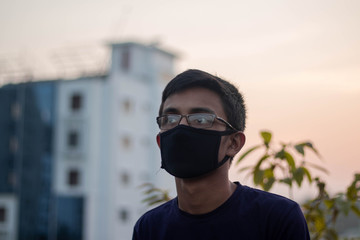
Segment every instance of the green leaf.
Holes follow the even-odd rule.
[[[293,156],[288,152],[284,150],[284,148],[275,154],[275,158],[286,159],[286,160],[288,163],[288,165],[292,168],[290,169],[295,169],[295,162]]]
[[[237,164],[241,162],[248,154],[262,146],[259,145],[257,146],[255,146],[246,151],[245,153],[241,155],[237,161]]]
[[[149,183],[144,183],[140,185],[137,187],[142,188],[148,187],[152,188],[153,186],[153,184]]]
[[[316,217],[314,223],[317,233],[318,232],[322,231],[326,226],[326,225],[325,221],[324,216],[319,215],[319,216]]]
[[[351,207],[351,209],[359,218],[360,216],[360,210],[357,206],[353,204]]]
[[[298,151],[296,152],[298,152],[302,155],[304,156],[305,154],[304,149],[304,145],[302,144],[298,144],[293,147]]]
[[[262,184],[264,179],[264,175],[265,171],[260,169],[260,167],[263,161],[269,157],[269,155],[265,154],[265,155],[261,157],[254,168],[253,173],[254,180],[254,184],[257,185]]]
[[[254,172],[254,184],[257,185],[261,184],[263,181],[264,175],[264,171],[259,169],[255,169]]]
[[[295,180],[299,187],[301,186],[303,179],[303,177],[305,173],[302,167],[297,168],[294,172],[293,175],[293,176]]]
[[[269,169],[265,169],[264,172],[264,176],[265,178],[269,178],[274,177],[274,173],[272,168],[267,168]]]
[[[270,156],[266,154],[262,156],[257,163],[255,167],[255,169],[259,169],[264,160],[265,160],[270,157]]]
[[[281,150],[275,154],[275,158],[284,159],[285,157],[285,150],[283,149]]]
[[[274,177],[270,177],[270,179],[269,177],[265,183],[264,183],[263,187],[265,191],[269,191],[272,187],[275,181],[275,178]]]
[[[340,206],[340,210],[341,210],[343,214],[347,216],[349,212],[352,208],[351,209],[351,205],[350,203],[346,201],[342,201],[342,200],[338,198],[337,201],[338,205]]]
[[[336,231],[337,230],[335,230],[331,228],[327,228],[324,233],[323,238],[320,239],[333,240],[338,240],[338,235]]]
[[[310,166],[311,166],[311,167],[319,170],[327,174],[328,174],[328,170],[316,164],[308,162],[305,163]]]
[[[281,179],[280,182],[282,182],[290,186],[291,188],[292,186],[292,179],[288,178],[283,178],[285,179]]]
[[[150,188],[150,189],[144,192],[144,194],[148,195],[149,194],[153,192],[158,191],[154,188]]]
[[[348,199],[352,201],[356,201],[357,199],[357,190],[355,185],[353,184],[348,187],[346,195]]]
[[[316,148],[315,148],[311,142],[305,142],[297,144],[294,147],[297,151],[298,152],[302,155],[304,156],[305,155],[305,151],[304,149],[305,147],[310,148],[319,158],[320,156],[320,155]]]
[[[312,178],[310,173],[308,169],[304,167],[302,167],[304,171],[305,175],[306,175],[309,182],[310,183],[312,183]]]
[[[147,203],[149,204],[155,200],[159,199],[158,198],[158,196],[157,195],[153,195],[151,196],[150,196],[142,200],[142,202]]]
[[[265,145],[268,147],[272,137],[272,134],[270,132],[266,131],[262,131],[261,134],[262,137]]]
[[[355,179],[354,182],[359,181],[360,181],[360,173],[356,173],[355,175]]]
[[[329,199],[331,200],[324,200],[324,203],[327,208],[328,209],[329,209],[333,208],[335,203],[334,199]]]
[[[238,171],[239,173],[247,170],[253,167],[251,166],[245,166],[247,167],[240,168]]]
[[[294,159],[291,154],[286,151],[284,151],[284,156],[288,163],[291,168],[291,169],[295,169],[295,163]]]
[[[320,155],[316,148],[315,148],[311,142],[306,142],[302,144],[305,144],[303,145],[309,148],[319,157],[320,157]]]

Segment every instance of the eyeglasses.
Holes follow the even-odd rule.
[[[181,121],[182,118],[185,117],[189,126],[196,128],[211,128],[213,125],[215,119],[216,119],[223,123],[228,127],[234,130],[237,130],[232,125],[225,120],[221,118],[216,116],[215,114],[205,113],[197,113],[193,114],[182,115],[174,114],[168,114],[160,116],[156,118],[157,122],[158,125],[161,130],[168,130],[178,126]]]

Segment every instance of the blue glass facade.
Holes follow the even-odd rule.
[[[82,197],[57,197],[57,213],[56,211],[57,218],[57,229],[56,240],[77,240],[82,239],[82,231],[81,231],[83,224],[83,201],[84,201]]]
[[[12,105],[16,100],[17,93],[15,87],[8,86],[6,87],[0,88],[0,193],[13,193],[15,189],[15,185],[14,180],[12,176],[15,170],[15,155],[11,148],[16,146],[11,146],[11,144],[15,144],[15,140],[11,140],[14,135],[16,135],[16,122],[13,118],[12,109]]]
[[[82,240],[82,212],[83,200],[76,198],[63,199],[55,197],[52,186],[54,158],[53,143],[56,120],[56,89],[58,82],[34,82],[11,85],[7,85],[0,88],[0,193],[12,194],[16,196],[19,204],[18,215],[18,240],[74,239]],[[65,236],[60,228],[69,225],[65,220],[66,216],[73,219],[71,226],[75,229],[70,229],[71,234],[66,239],[60,236]]]

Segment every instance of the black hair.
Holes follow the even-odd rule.
[[[165,88],[162,95],[162,100],[159,111],[159,117],[162,113],[163,109],[163,105],[166,100],[170,95],[181,92],[188,89],[197,87],[204,88],[208,89],[218,94],[221,100],[228,122],[238,130],[243,132],[245,128],[246,113],[246,109],[242,95],[235,86],[227,81],[203,71],[195,69],[190,69],[178,75],[169,82]]]

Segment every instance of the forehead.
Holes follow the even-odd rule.
[[[163,107],[163,113],[167,113],[188,114],[196,112],[214,112],[217,116],[225,118],[224,110],[223,108],[221,99],[219,95],[213,91],[205,88],[192,88],[170,95],[165,101]]]

